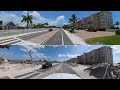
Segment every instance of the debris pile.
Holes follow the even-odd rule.
[[[70,62],[69,64],[74,67],[77,67],[79,65],[76,63],[72,63]]]
[[[86,71],[86,70],[90,71],[90,74],[88,75],[92,76],[90,75],[94,76],[99,79],[120,79],[120,65],[115,66],[108,64],[100,64],[96,65],[93,65],[90,67],[84,70]]]
[[[112,68],[112,71],[110,72],[112,77],[110,78],[115,79],[120,79],[120,65],[118,65],[110,68]]]

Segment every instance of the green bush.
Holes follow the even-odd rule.
[[[116,30],[115,34],[116,32],[116,35],[120,35],[120,30]]]

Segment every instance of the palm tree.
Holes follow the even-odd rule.
[[[2,29],[2,26],[1,26],[3,23],[4,22],[0,20],[0,29]]]
[[[118,27],[116,28],[120,28],[117,26],[120,25],[120,22],[119,21],[115,22],[114,26],[115,25]]]
[[[77,18],[74,13],[69,20],[70,23],[73,23],[73,33],[74,31],[74,30],[76,27]]]
[[[23,21],[22,19],[21,22],[27,22],[27,24],[26,28],[28,29],[28,25],[31,24],[32,24],[32,15],[28,15],[30,14],[28,12],[26,16],[25,15],[21,16],[23,17]]]

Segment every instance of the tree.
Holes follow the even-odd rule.
[[[0,20],[0,25],[4,24],[2,23],[4,22]]]
[[[63,25],[63,29],[68,29],[69,27],[69,25]]]
[[[73,23],[73,33],[74,31],[74,30],[76,27],[77,18],[74,13],[69,20],[70,23]]]
[[[48,25],[48,22],[47,22],[45,23],[44,24],[44,25]]]
[[[120,25],[120,22],[119,21],[115,22],[114,26],[115,25],[118,27],[116,28],[120,28],[117,26]]]
[[[2,29],[3,20],[2,22],[0,19],[0,29]]]
[[[28,25],[31,24],[32,24],[32,15],[28,15],[30,14],[28,12],[26,16],[25,15],[21,16],[23,17],[23,21],[22,19],[21,22],[27,22],[27,24],[26,28],[28,29]]]
[[[12,46],[10,45],[0,45],[0,48],[6,48],[8,49]]]

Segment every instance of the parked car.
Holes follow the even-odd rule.
[[[53,29],[49,29],[49,31],[53,31]]]
[[[52,67],[52,63],[47,61],[44,61],[43,65],[42,66],[43,70],[44,69],[51,67]]]
[[[88,28],[86,31],[92,32],[96,32],[98,30],[95,30],[95,29],[91,27],[92,28]]]
[[[71,28],[70,30],[69,28],[69,32],[72,32],[70,33],[74,32],[74,28]]]

